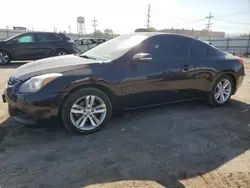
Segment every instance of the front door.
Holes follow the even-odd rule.
[[[164,72],[164,68],[162,64],[156,64],[160,62],[152,60],[146,61],[139,61],[134,60],[128,61],[123,70],[124,76],[125,76],[122,82],[123,97],[123,101],[126,108],[133,108],[155,104],[159,104],[167,97],[163,88],[164,83],[166,84],[163,76]]]
[[[123,96],[123,100],[125,108],[133,108],[150,105],[165,103],[175,101],[184,100],[192,97],[192,87],[194,67],[192,65],[190,59],[190,53],[189,42],[187,38],[179,36],[159,35],[161,36],[156,36],[145,41],[135,50],[133,49],[127,62],[124,69],[124,78],[122,82]],[[133,56],[139,52],[147,53],[152,56],[152,60],[142,61],[133,61]]]
[[[21,35],[16,38],[12,39],[13,42],[10,44],[8,45],[12,45],[13,52],[12,53],[12,59],[15,60],[31,60],[36,59],[36,55],[37,51],[36,46],[34,39],[34,35],[32,34],[23,34],[25,35]]]

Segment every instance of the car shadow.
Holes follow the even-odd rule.
[[[127,112],[117,117],[113,118],[106,128],[96,133],[84,136],[71,133],[66,130],[56,121],[36,127],[29,127],[17,124],[10,118],[1,124],[0,135],[0,174],[2,181],[2,186],[25,186],[29,187],[40,186],[49,187],[53,186],[60,187],[85,187],[89,185],[107,184],[111,185],[122,186],[121,182],[138,181],[138,185],[144,186],[143,181],[153,181],[155,188],[159,186],[181,188],[185,187],[180,181],[203,175],[214,170],[248,150],[250,145],[249,123],[250,105],[236,100],[232,100],[226,105],[219,108],[212,108],[197,101]],[[12,172],[16,176],[9,176]]]

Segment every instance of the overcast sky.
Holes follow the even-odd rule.
[[[76,16],[81,16],[85,17],[86,23],[86,28],[87,32],[93,32],[91,20],[95,17],[98,21],[97,29],[103,30],[106,28],[112,28],[117,33],[124,33],[133,32],[136,28],[145,26],[146,22],[147,8],[148,4],[151,4],[151,25],[158,29],[171,28],[204,29],[207,21],[205,18],[211,12],[215,17],[211,19],[212,24],[212,30],[219,31],[224,31],[229,34],[249,32],[250,28],[250,0],[1,0],[0,23],[0,28],[16,26],[21,26],[36,30],[54,31],[54,26],[60,31],[69,31],[69,24],[71,27],[71,32],[77,32]]]

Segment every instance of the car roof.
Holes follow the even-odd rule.
[[[160,35],[175,36],[179,36],[188,38],[195,39],[195,37],[185,35],[172,33],[158,32],[137,32],[135,33],[130,34],[133,35],[145,35],[149,37],[154,36]]]
[[[58,35],[63,34],[65,33],[50,32],[36,31],[31,31],[27,32],[20,33],[22,34],[34,34],[38,33],[43,34],[60,34]]]

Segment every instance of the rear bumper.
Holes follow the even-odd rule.
[[[239,77],[236,81],[236,87],[233,94],[235,94],[241,86],[243,82],[246,75],[247,74],[244,74],[240,76]]]

